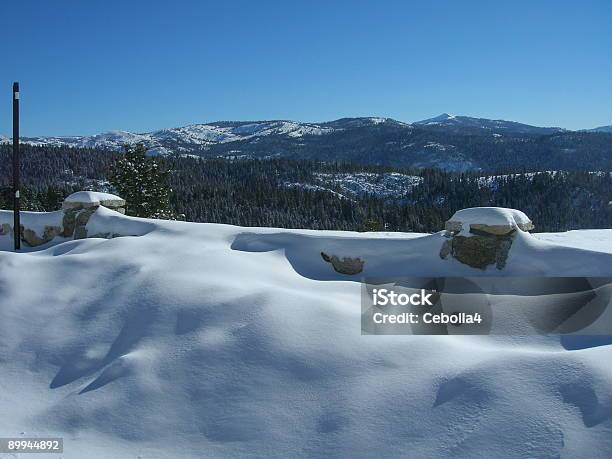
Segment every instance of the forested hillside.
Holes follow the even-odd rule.
[[[437,169],[406,169],[345,163],[281,159],[209,159],[169,156],[160,160],[170,171],[171,202],[172,210],[189,221],[225,223],[248,226],[352,230],[377,230],[433,232],[442,229],[444,222],[458,209],[476,206],[495,206],[510,207],[522,210],[533,219],[537,231],[559,231],[582,228],[612,228],[612,181],[609,171],[584,171],[531,173],[524,171],[486,176],[475,172],[465,173],[444,172]],[[113,162],[120,154],[106,150],[59,147],[34,147],[25,145],[23,149],[23,203],[26,210],[56,210],[66,195],[80,189],[113,191],[106,180]],[[4,188],[0,199],[0,208],[10,208],[10,148],[3,145],[0,149],[0,185]]]

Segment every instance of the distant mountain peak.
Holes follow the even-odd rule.
[[[563,129],[532,126],[511,121],[486,119],[443,113],[433,118],[410,124],[386,117],[375,116],[346,118],[324,122],[301,122],[285,120],[219,121],[136,133],[120,130],[110,131],[90,136],[71,136],[21,137],[22,145],[95,148],[118,151],[128,144],[142,143],[151,155],[199,156],[206,158],[251,159],[283,158],[349,162],[419,168],[430,167],[454,171],[477,170],[493,170],[518,167],[553,168],[565,167],[571,169],[588,167],[594,170],[609,170],[612,137],[585,131],[567,132]],[[0,142],[5,153],[10,140],[6,136],[0,136]]]
[[[446,113],[446,112],[437,116],[423,120],[415,122],[414,124],[426,125],[431,124],[436,124],[453,120],[456,120],[457,116],[452,114]]]
[[[598,127],[588,130],[590,132],[597,132],[608,133],[612,133],[612,125],[608,125],[606,126],[602,126]]]
[[[556,133],[565,131],[565,129],[556,127],[539,127],[517,122],[498,119],[477,118],[466,116],[460,116],[447,113],[444,113],[435,117],[415,122],[414,125],[442,129],[450,129],[451,131],[467,133],[469,131],[474,132],[489,132],[497,134],[508,134],[506,133],[541,135]]]

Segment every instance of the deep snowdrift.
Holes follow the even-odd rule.
[[[143,236],[69,241],[30,253],[0,252],[0,436],[65,436],[65,458],[102,457],[392,457],[612,457],[612,345],[567,351],[555,337],[365,336],[360,335],[360,284],[351,277],[337,273],[321,259],[320,251],[365,259],[364,276],[499,275],[612,276],[612,230],[598,231],[596,248],[581,231],[540,237],[519,233],[505,269],[478,270],[438,256],[443,235],[373,234],[252,228],[133,219],[110,211],[98,212],[87,225],[130,225],[129,233]],[[0,239],[5,250],[11,246],[8,234]]]

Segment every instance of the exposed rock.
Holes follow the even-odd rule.
[[[89,219],[93,213],[97,210],[97,206],[96,208],[91,208],[80,211],[76,217],[75,223],[76,227],[83,226],[85,226],[89,220]]]
[[[442,259],[446,259],[450,255],[462,263],[475,268],[484,269],[493,263],[499,270],[504,268],[517,230],[528,231],[534,228],[533,223],[525,214],[517,210],[491,207],[465,209],[457,212],[445,223],[446,236],[450,238],[443,243],[439,254]]]
[[[88,238],[87,237],[87,230],[85,226],[77,226],[75,229],[74,234],[74,238],[75,240]]]
[[[60,235],[62,232],[62,228],[58,226],[45,226],[44,232],[43,235],[43,239],[47,241],[48,242],[55,238],[55,237]]]
[[[457,233],[461,231],[462,227],[462,223],[457,221],[450,221],[450,220],[445,223],[445,230],[449,233]]]
[[[85,208],[97,207],[101,204],[97,203],[87,202],[68,202],[64,201],[62,205],[62,209],[65,210],[81,210]]]
[[[451,253],[454,258],[463,263],[475,268],[484,269],[488,266],[495,263],[498,269],[502,269],[505,265],[506,259],[512,242],[509,237],[489,236],[475,236],[456,236],[452,238],[451,245]]]
[[[341,259],[337,255],[330,256],[323,252],[320,253],[324,261],[331,263],[335,271],[342,274],[353,275],[357,274],[363,271],[363,267],[365,262],[359,258],[355,258],[345,257]]]
[[[28,228],[25,228],[22,233],[22,238],[28,245],[33,247],[41,245],[45,243],[45,241],[36,234],[36,232]]]
[[[117,236],[109,232],[104,232],[106,233],[99,233],[88,236],[88,237],[93,238],[100,238],[109,239]]]
[[[505,267],[507,258],[512,244],[512,239],[506,238],[501,241],[496,251],[496,265],[497,269],[502,269]]]
[[[63,231],[62,235],[65,237],[71,237],[74,233],[76,223],[76,219],[79,209],[64,209],[63,226]]]
[[[452,240],[450,239],[445,241],[444,242],[441,249],[439,254],[442,259],[446,259],[448,256],[452,251]]]
[[[23,241],[27,243],[28,245],[33,247],[45,244],[49,242],[62,233],[62,228],[55,226],[45,226],[45,228],[42,236],[38,236],[38,234],[33,230],[29,228],[22,228],[22,232],[21,236]]]
[[[470,224],[470,232],[474,234],[493,235],[498,236],[502,236],[507,235],[516,231],[515,227],[510,225],[497,225],[475,224]]]
[[[63,225],[63,229],[61,234],[65,237],[71,237],[76,234],[78,228],[83,228],[79,230],[79,235],[87,234],[84,228],[92,214],[96,211],[99,206],[83,208],[72,208],[64,209]]]

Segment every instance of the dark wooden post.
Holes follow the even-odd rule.
[[[19,139],[19,86],[18,82],[14,82],[13,87],[13,181],[14,203],[14,245],[15,251],[20,250],[21,235],[20,226],[20,162]]]

